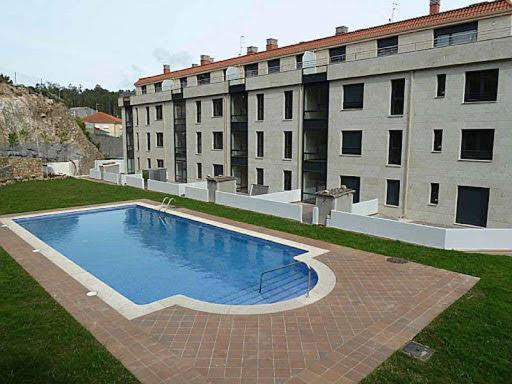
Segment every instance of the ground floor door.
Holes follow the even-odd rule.
[[[489,195],[489,189],[487,188],[460,186],[458,188],[457,210],[456,215],[456,223],[483,227],[487,227]]]

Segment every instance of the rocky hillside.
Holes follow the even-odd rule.
[[[27,157],[40,157],[44,161],[60,161],[79,160],[81,174],[88,173],[89,168],[93,167],[94,160],[102,158],[102,154],[88,139],[72,117],[67,114],[67,109],[65,105],[43,96],[23,87],[14,87],[0,82],[0,155]]]

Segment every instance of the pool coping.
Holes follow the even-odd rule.
[[[294,257],[294,259],[305,263],[317,273],[318,281],[307,297],[305,295],[289,300],[271,304],[235,305],[216,304],[197,300],[181,294],[168,297],[148,304],[140,305],[133,302],[44,242],[18,224],[14,220],[68,213],[83,212],[100,209],[109,209],[137,205],[157,211],[160,207],[136,199],[136,201],[81,207],[77,207],[25,214],[19,214],[0,217],[1,223],[34,248],[34,252],[41,254],[81,284],[91,292],[96,292],[97,296],[126,318],[130,320],[176,305],[194,310],[216,314],[245,315],[270,314],[300,308],[314,303],[326,297],[334,288],[336,284],[336,277],[333,271],[325,264],[314,258],[331,251],[302,243],[297,242],[232,225],[181,212],[177,209],[169,208],[161,209],[166,213],[250,236],[274,242],[307,251],[305,253]]]

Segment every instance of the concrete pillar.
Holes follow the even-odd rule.
[[[355,191],[350,189],[345,186],[339,188],[335,188],[317,193],[316,200],[316,206],[318,209],[318,224],[322,225],[326,225],[327,219],[329,217],[332,210],[350,213],[352,211],[353,195]]]
[[[215,192],[218,191],[230,193],[236,193],[236,179],[231,176],[219,176],[213,177],[207,176],[208,202],[215,202]]]

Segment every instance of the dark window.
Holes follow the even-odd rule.
[[[154,84],[155,93],[162,92],[162,82],[158,82]]]
[[[147,86],[145,85],[144,84],[141,88],[141,93],[144,94],[142,95],[147,94]]]
[[[202,165],[201,163],[197,163],[197,177],[198,179],[202,179]]]
[[[471,187],[463,186],[459,186],[458,191],[456,223],[483,227],[487,227],[488,212],[489,192],[488,188]]]
[[[157,147],[163,147],[164,143],[164,139],[163,134],[162,132],[158,132],[157,134],[156,132],[156,143]]]
[[[267,62],[268,68],[268,73],[275,73],[280,72],[280,59],[272,59],[274,60],[270,60]]]
[[[175,181],[178,182],[186,183],[187,181],[187,165],[186,161],[180,160],[176,160],[175,163]]]
[[[472,129],[468,130],[462,130],[461,159],[486,160],[492,160],[493,158],[494,130],[490,129]]]
[[[148,107],[146,107],[146,125],[149,125],[150,123],[150,108]]]
[[[148,131],[148,133],[146,133],[147,143],[147,150],[149,151],[151,148],[151,135]]]
[[[257,138],[257,147],[256,156],[259,157],[263,157],[264,155],[264,132],[263,132],[259,131],[261,132],[256,132]]]
[[[402,130],[393,130],[389,132],[389,143],[388,160],[388,164],[395,165],[401,165],[402,151]]]
[[[437,75],[437,89],[436,96],[439,97],[445,97],[446,91],[446,74],[441,74]]]
[[[162,120],[163,118],[163,109],[161,105],[159,105],[155,107],[156,115],[156,120]]]
[[[398,36],[394,36],[394,37],[385,38],[383,39],[379,39],[377,43],[378,47],[378,56],[385,56],[392,55],[398,53]]]
[[[342,131],[342,148],[341,153],[348,155],[361,155],[362,151],[362,131]]]
[[[433,151],[436,152],[441,152],[442,150],[442,144],[443,134],[443,130],[436,129],[435,131],[434,129],[433,147]]]
[[[251,77],[257,76],[258,74],[258,63],[252,63],[254,64],[249,64],[245,65],[244,69],[246,78]]]
[[[137,150],[138,151],[140,150],[140,146],[139,133],[136,133]]]
[[[434,30],[434,47],[445,47],[447,46],[474,42],[477,40],[478,30],[478,22],[470,22],[472,23],[461,24],[453,26],[441,28]]]
[[[290,191],[292,188],[292,171],[289,171],[285,170],[284,172],[283,170],[284,183],[283,181],[284,191]]]
[[[360,199],[360,178],[355,176],[341,176],[341,185],[345,185],[346,187],[355,191],[353,197],[353,203],[359,203]]]
[[[213,116],[216,117],[222,117],[223,115],[223,99],[214,99],[213,102]]]
[[[288,131],[284,132],[284,158],[287,159],[291,159],[292,157],[292,133],[291,131]]]
[[[497,101],[498,84],[499,70],[497,69],[490,70],[466,72],[465,102],[490,101]]]
[[[293,91],[285,91],[285,119],[292,119],[293,117]]]
[[[151,158],[150,160],[148,157],[147,162],[148,169],[151,169]]]
[[[388,205],[395,206],[399,206],[400,192],[400,181],[398,180],[387,180],[386,200],[386,204]]]
[[[136,124],[138,127],[139,123],[139,109],[137,108],[135,108],[136,114]]]
[[[262,94],[257,94],[257,120],[260,121],[264,120],[264,95]]]
[[[164,160],[162,159],[157,159],[157,168],[164,168]]]
[[[201,107],[201,101],[196,101],[196,121],[197,123],[201,123],[201,112],[202,114]]]
[[[346,48],[347,47],[343,46],[342,47],[338,47],[329,49],[330,64],[331,63],[333,63],[342,62],[346,60]]]
[[[264,170],[261,168],[256,168],[256,174],[257,178],[256,183],[259,185],[264,185]]]
[[[431,183],[430,186],[430,204],[437,205],[439,201],[439,184],[437,183]]]
[[[364,104],[364,84],[351,84],[349,85],[344,85],[343,88],[344,92],[343,93],[343,109],[362,109]]]
[[[187,79],[185,76],[184,78],[180,78],[180,84],[181,88],[183,88],[187,87]]]
[[[202,152],[202,133],[200,132],[196,132],[196,150],[197,154],[201,154]]]
[[[213,164],[214,176],[223,176],[224,174],[224,168],[222,164]]]
[[[405,79],[396,79],[391,81],[392,90],[391,93],[391,112],[390,110],[391,115],[403,115],[404,111],[404,107],[405,85]]]
[[[296,55],[296,69],[302,69],[303,65],[303,54],[298,54],[300,55]]]
[[[202,74],[197,75],[197,81],[198,85],[210,84],[210,73],[204,73]]]
[[[213,132],[213,149],[216,150],[222,150],[223,148],[223,132]]]

